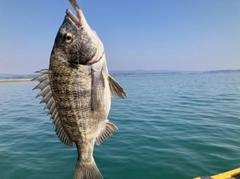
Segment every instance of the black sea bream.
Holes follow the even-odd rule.
[[[41,102],[46,102],[45,108],[49,109],[49,113],[54,124],[56,133],[60,140],[65,144],[71,146],[75,143],[78,151],[78,157],[74,177],[74,179],[101,179],[103,178],[97,167],[93,158],[94,143],[99,145],[106,139],[111,136],[113,131],[117,130],[116,126],[108,120],[108,116],[111,104],[111,96],[123,98],[127,95],[120,85],[109,75],[106,62],[106,58],[103,45],[96,32],[91,29],[79,7],[77,10],[77,16],[73,15],[71,11],[67,10],[64,20],[57,34],[50,58],[50,62],[49,69],[39,71],[40,75],[33,80],[41,82],[33,89],[41,89],[38,95],[43,97]]]

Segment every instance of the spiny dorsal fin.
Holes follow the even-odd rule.
[[[122,87],[109,75],[108,77],[109,85],[112,98],[113,97],[125,98],[127,96]]]
[[[55,125],[55,130],[58,137],[65,145],[72,146],[73,144],[73,143],[65,132],[61,123],[60,117],[58,116],[58,112],[54,98],[53,99],[51,88],[49,84],[49,70],[42,70],[35,73],[42,73],[38,76],[36,77],[31,81],[37,81],[41,82],[32,90],[36,89],[40,89],[41,90],[37,96],[37,97],[41,96],[43,97],[40,103],[44,102],[47,105],[43,108],[49,110],[49,114],[51,115],[51,119],[53,120],[53,124]]]
[[[107,120],[105,128],[103,129],[102,130],[100,134],[96,139],[96,144],[99,145],[105,140],[111,136],[113,132],[113,131],[118,130],[117,126],[112,123],[108,120]]]

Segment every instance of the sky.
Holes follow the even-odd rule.
[[[219,70],[226,69],[240,69],[240,0],[101,0],[78,0],[78,3],[83,11],[87,20],[90,25],[98,34],[104,44],[107,60],[109,70],[161,70],[194,71]],[[68,0],[0,0],[0,73],[31,74],[38,70],[48,68],[50,55],[57,32],[63,21],[66,9],[70,9],[75,13]]]

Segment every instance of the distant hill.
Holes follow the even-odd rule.
[[[206,71],[206,73],[229,73],[236,72],[240,72],[240,70],[238,69],[234,70],[218,70],[210,71]]]
[[[116,71],[109,71],[109,73],[113,76],[128,76],[137,75],[141,75],[145,74],[143,75],[159,74],[172,74],[183,73],[179,71],[175,71],[159,70],[125,70],[127,71],[123,70],[122,71],[120,70]]]
[[[190,74],[207,73],[227,73],[240,72],[240,70],[236,69],[238,70],[224,70],[202,71],[181,71],[165,70],[138,70],[122,71],[110,71],[110,74],[114,76],[114,75],[119,76],[135,75],[139,75],[144,74],[144,75],[159,74]]]
[[[36,74],[8,74],[0,73],[0,79],[31,79],[35,77],[36,76],[38,75]]]
[[[0,79],[6,78],[7,77],[15,75],[13,74],[8,74],[0,73]]]
[[[122,71],[110,71],[110,74],[114,76],[114,75],[119,76],[135,75],[139,75],[144,74],[144,75],[159,74],[190,74],[207,73],[229,73],[240,72],[240,70],[238,69],[236,70],[221,70],[205,71],[179,71],[163,70],[138,70]]]
[[[109,73],[113,76],[125,76],[140,75],[144,75],[161,74],[186,74],[203,73],[227,73],[240,72],[240,70],[236,69],[238,70],[224,70],[206,71],[180,71],[162,70],[127,70],[109,71]],[[39,74],[8,74],[0,73],[0,79],[31,79],[37,76]]]

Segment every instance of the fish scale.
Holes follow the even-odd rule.
[[[84,66],[82,66],[77,69],[70,69],[66,66],[63,66],[61,70],[62,73],[59,74],[59,68],[50,68],[51,72],[52,72],[50,78],[53,95],[54,99],[60,103],[57,103],[57,108],[60,109],[61,122],[72,141],[76,142],[78,139],[87,140],[89,139],[82,139],[82,138],[90,136],[85,134],[86,128],[86,120],[91,121],[93,117],[92,116],[92,111],[86,110],[91,108],[90,98],[91,96],[91,77],[89,74],[89,69]],[[79,74],[76,76],[84,76],[81,78],[76,78],[74,74]],[[66,73],[70,75],[61,75]],[[88,127],[94,127],[93,125]],[[93,129],[88,129],[91,130]]]

